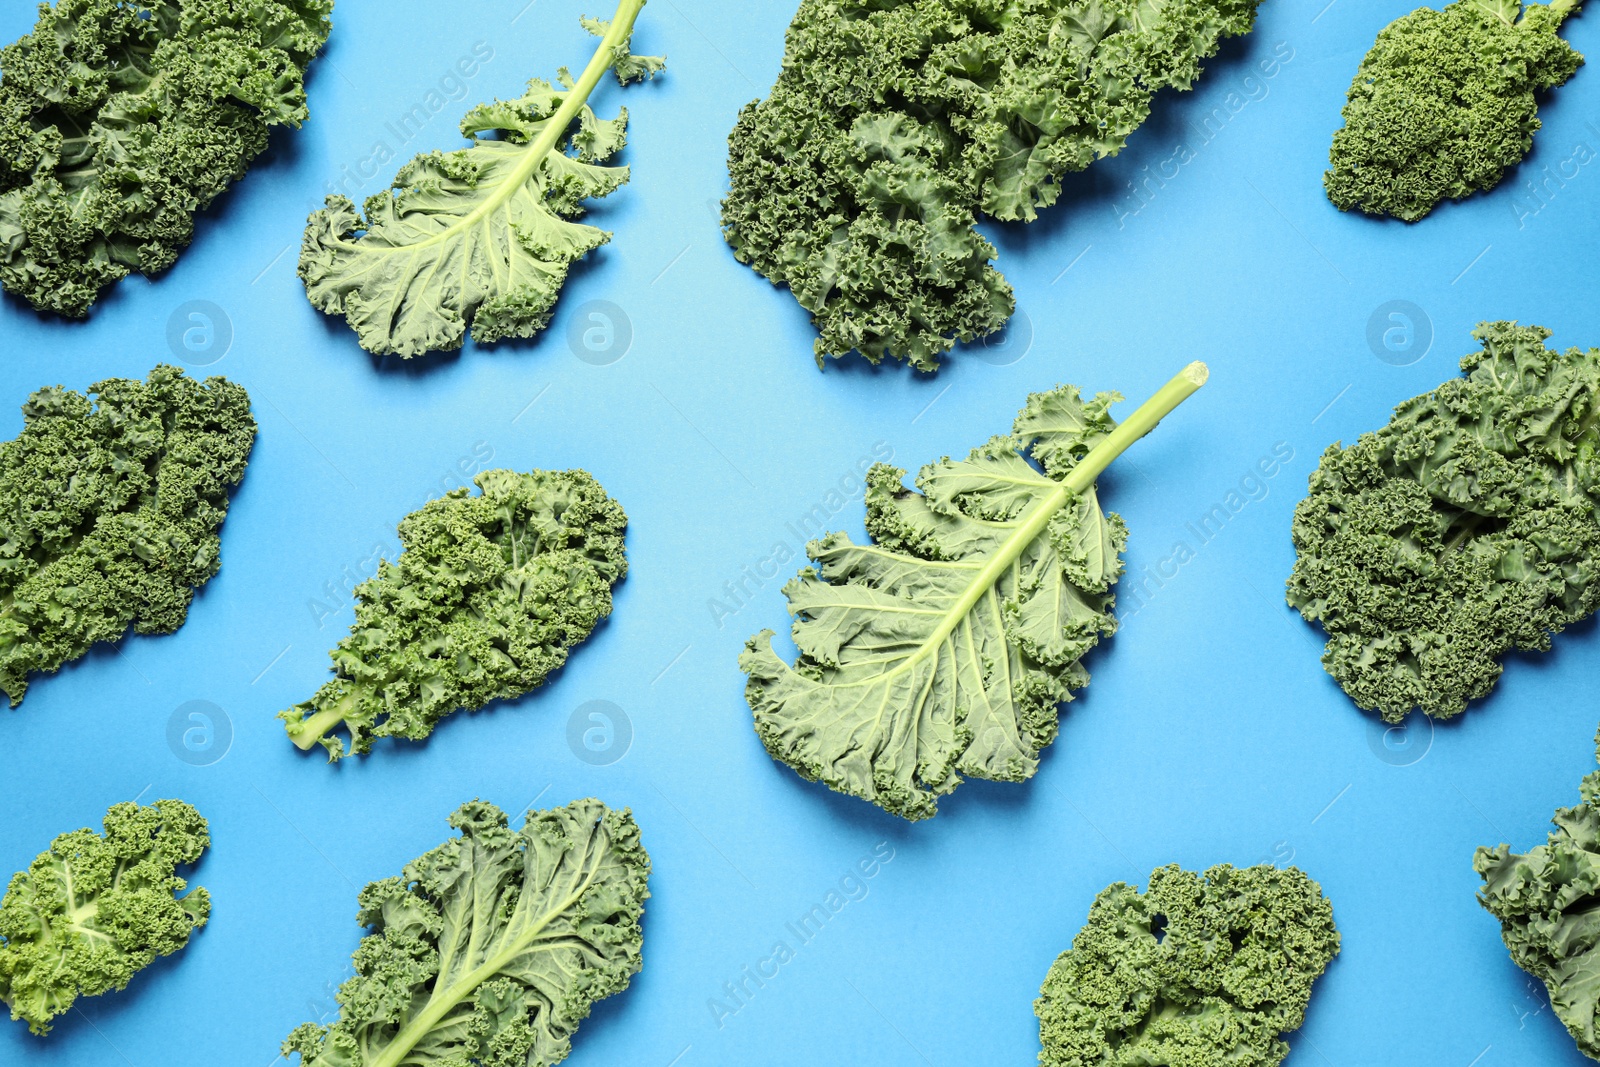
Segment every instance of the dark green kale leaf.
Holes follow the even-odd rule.
[[[1142,1067],[1157,1064],[1191,1067],[1274,1067],[1290,1052],[1281,1036],[1301,1026],[1314,983],[1340,949],[1331,906],[1318,884],[1298,869],[1261,866],[1239,869],[1223,864],[1198,874],[1170,865],[1153,871],[1147,894],[1119,881],[1097,896],[1084,927],[1050,969],[1034,1007],[1040,1021],[1042,1067]]]
[[[170,267],[193,238],[193,216],[236,180],[266,147],[272,125],[298,126],[306,117],[305,69],[327,38],[333,0],[58,0],[54,6],[42,4],[35,30],[0,52],[0,285],[42,310],[83,318],[104,288],[133,271],[152,276]]]
[[[226,515],[230,491],[240,483],[257,430],[244,389],[220,377],[198,383],[173,366],[156,366],[146,381],[109,378],[90,387],[89,397],[57,386],[40,390],[22,408],[26,426],[18,437],[0,444],[0,686],[14,706],[22,701],[32,672],[53,670],[85,654],[94,643],[119,641],[130,625],[140,634],[172,634],[183,624],[194,592],[218,572],[220,530]]]
[[[124,989],[137,971],[185,947],[193,931],[207,922],[211,899],[203,887],[179,898],[188,884],[174,873],[176,868],[196,862],[210,843],[207,822],[192,806],[177,800],[159,800],[147,808],[124,802],[111,807],[103,820],[104,835],[87,828],[62,834],[25,871],[15,874],[0,905],[0,1001],[9,1006],[12,1019],[27,1021],[33,1034],[47,1034],[53,1018],[68,1011],[78,997]]]
[[[1515,964],[1545,983],[1553,1009],[1585,1055],[1600,1060],[1600,904],[1600,772],[1592,772],[1582,780],[1579,805],[1556,810],[1547,843],[1522,854],[1512,854],[1506,843],[1491,849],[1481,847],[1475,852],[1474,867],[1484,880],[1479,902],[1501,922],[1503,939]]]
[[[320,743],[336,761],[347,747],[332,731],[343,728],[350,734],[349,751],[365,755],[377,737],[426,738],[442,718],[460,709],[478,709],[493,699],[516,697],[541,685],[612,610],[611,587],[626,575],[625,512],[586,471],[488,471],[475,477],[481,496],[460,487],[406,517],[398,527],[403,550],[396,563],[383,561],[376,576],[356,586],[356,619],[350,634],[332,653],[335,675],[312,698],[280,714],[295,745],[307,750]]]
[[[641,968],[643,935],[640,924],[651,865],[631,813],[588,798],[557,809],[530,812],[520,830],[511,831],[504,811],[484,801],[467,802],[449,819],[460,835],[406,865],[400,876],[372,883],[360,893],[358,921],[371,929],[354,954],[355,975],[339,989],[340,1018],[332,1025],[303,1024],[284,1041],[283,1056],[299,1054],[302,1067],[544,1067],[564,1061],[571,1049],[571,1037],[596,1001],[623,991]]]
[[[745,107],[730,138],[730,193],[723,205],[724,234],[738,259],[792,292],[821,332],[814,348],[818,363],[856,351],[875,363],[889,355],[931,372],[956,340],[968,341],[1003,329],[1014,307],[1011,289],[991,263],[997,251],[973,227],[980,215],[1028,222],[1058,198],[1061,178],[1117,151],[1149,114],[1151,97],[1161,88],[1189,89],[1222,38],[1249,32],[1258,0],[803,0],[788,33],[782,71],[769,97]]]
[[[1519,0],[1457,0],[1439,11],[1423,7],[1386,26],[1360,65],[1342,113],[1346,125],[1335,133],[1324,183],[1329,198],[1338,208],[1417,221],[1445,199],[1459,199],[1494,186],[1527,155],[1539,127],[1536,94],[1566,83],[1584,59],[1556,34],[1564,18],[1577,10],[1582,0],[1556,0],[1523,8]]]
[[[1498,322],[1482,324],[1473,333],[1484,349],[1461,359],[1464,376],[1399,405],[1386,428],[1362,435],[1354,446],[1330,445],[1310,479],[1310,494],[1296,509],[1292,533],[1298,556],[1288,587],[1288,602],[1329,634],[1323,665],[1358,705],[1397,723],[1415,707],[1436,718],[1450,718],[1490,692],[1503,670],[1498,658],[1511,649],[1547,651],[1553,634],[1600,608],[1600,469],[1595,460],[1600,438],[1600,350],[1555,352],[1543,346],[1549,330]]]

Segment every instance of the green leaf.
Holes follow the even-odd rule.
[[[332,653],[335,675],[312,698],[281,714],[290,738],[303,750],[321,743],[334,761],[345,755],[346,743],[333,732],[348,731],[350,752],[365,754],[378,737],[426,738],[445,715],[523,694],[541,685],[612,610],[611,587],[626,574],[624,511],[587,472],[490,470],[476,476],[481,496],[460,488],[412,513],[400,523],[401,557],[355,588],[356,618],[350,633]]]
[[[1290,1051],[1282,1036],[1301,1026],[1314,984],[1341,946],[1330,905],[1317,883],[1298,869],[1263,865],[1241,869],[1223,863],[1199,875],[1171,865],[1153,871],[1146,894],[1119,881],[1099,893],[1085,925],[1049,970],[1034,1008],[1040,1021],[1041,1067],[1141,1067],[1156,1064],[1190,1067],[1276,1067]]]
[[[1484,348],[1460,361],[1465,375],[1398,406],[1389,424],[1348,446],[1330,445],[1310,479],[1310,495],[1296,508],[1292,534],[1298,557],[1288,585],[1288,603],[1328,633],[1323,665],[1358,705],[1397,723],[1415,707],[1436,718],[1450,718],[1492,690],[1501,673],[1500,657],[1512,649],[1548,651],[1552,635],[1600,609],[1600,472],[1593,459],[1600,444],[1600,350],[1556,352],[1544,347],[1549,330],[1499,322],[1482,324],[1473,332]]]
[[[1530,5],[1523,17],[1520,0],[1458,0],[1439,10],[1423,6],[1384,27],[1354,75],[1342,113],[1344,124],[1334,135],[1324,184],[1329,200],[1339,208],[1416,222],[1442,202],[1493,188],[1526,156],[1541,125],[1537,115],[1539,95],[1570,80],[1584,58],[1557,34],[1562,19],[1578,6],[1576,0]]]
[[[772,651],[770,630],[752,638],[740,660],[757,731],[769,752],[804,776],[913,820],[934,815],[937,797],[953,790],[964,775],[1017,782],[1035,773],[1038,751],[1055,738],[1057,705],[1089,680],[1078,660],[1115,627],[1110,589],[1122,570],[1119,554],[1127,534],[1120,518],[1100,511],[1093,481],[1109,462],[1205,382],[1204,364],[1193,364],[1118,427],[1106,412],[1114,393],[1084,401],[1072,385],[1031,396],[1011,436],[995,438],[963,460],[945,459],[921,469],[915,493],[902,485],[903,471],[880,464],[868,474],[867,527],[874,543],[860,546],[838,532],[807,546],[816,565],[785,586],[801,658],[792,669]],[[1024,450],[1045,466],[1044,473],[1026,460]]]
[[[612,46],[611,61],[613,72],[620,84],[626,85],[634,81],[649,79],[665,69],[665,61],[663,57],[633,55],[628,49],[626,36],[621,44]],[[579,19],[584,28],[593,35],[604,39],[610,35],[615,20],[605,20],[584,16]]]
[[[1508,26],[1514,25],[1522,12],[1522,0],[1466,0],[1467,6],[1480,12],[1486,16],[1499,20]]]
[[[407,865],[399,877],[372,883],[361,892],[358,920],[371,929],[354,954],[356,974],[339,989],[340,1017],[332,1026],[303,1025],[284,1042],[283,1055],[299,1054],[304,1067],[547,1067],[567,1058],[572,1035],[596,1001],[623,991],[642,965],[641,917],[651,865],[632,815],[588,798],[554,810],[530,812],[521,830],[513,832],[503,811],[481,800],[464,804],[449,821],[461,834]]]
[[[333,0],[60,0],[41,6],[34,31],[0,51],[0,282],[39,310],[84,318],[104,288],[135,271],[152,277],[170,267],[193,238],[195,216],[239,178],[266,147],[273,126],[299,126],[307,117],[304,73],[328,36]]]
[[[139,634],[172,634],[184,623],[193,594],[216,574],[220,565],[220,533],[229,505],[229,494],[242,480],[257,428],[242,387],[217,376],[198,383],[171,365],[154,367],[147,379],[109,379],[92,384],[86,395],[55,386],[35,392],[23,407],[24,427],[18,437],[0,444],[0,686],[14,707],[23,700],[33,673],[54,671],[87,653],[96,643],[121,641],[131,626]]]
[[[27,1021],[34,1034],[47,1034],[51,1019],[70,1010],[77,998],[126,988],[133,975],[160,957],[178,952],[209,916],[211,898],[202,887],[180,898],[188,884],[174,870],[197,861],[210,843],[206,820],[191,806],[178,800],[159,800],[147,808],[124,802],[107,810],[103,835],[86,828],[61,835],[25,871],[15,874],[0,905],[0,1000],[10,1007],[12,1019]]]
[[[1545,983],[1553,1009],[1586,1056],[1600,1060],[1600,944],[1595,933],[1600,927],[1600,771],[1583,778],[1579,805],[1556,810],[1547,843],[1514,855],[1507,844],[1476,850],[1473,867],[1484,878],[1478,901],[1500,921],[1503,939],[1515,964]]]
[[[730,192],[723,205],[724,233],[737,258],[792,293],[818,328],[817,363],[856,352],[875,363],[889,356],[933,372],[951,346],[999,332],[1015,309],[1011,289],[994,265],[997,249],[974,228],[981,216],[1026,223],[1060,197],[1062,178],[1118,151],[1149,115],[1153,96],[1162,88],[1188,89],[1224,38],[1249,32],[1259,0],[802,0],[789,30],[782,69],[770,95],[742,110],[729,142]]]
[[[421,154],[399,170],[389,191],[367,199],[364,216],[346,197],[334,196],[308,220],[298,269],[312,304],[325,313],[343,315],[367,351],[410,357],[460,348],[469,326],[476,341],[487,344],[508,337],[532,337],[546,327],[571,263],[610,239],[610,233],[580,222],[583,200],[607,196],[628,181],[628,168],[602,166],[625,145],[626,110],[615,120],[599,120],[586,101],[608,68],[625,84],[663,69],[659,58],[630,56],[627,43],[643,0],[622,0],[617,19],[609,24],[587,19],[585,25],[605,38],[576,84],[564,77],[561,87],[534,78],[522,98],[477,106],[461,121],[462,134],[473,141],[466,150]]]

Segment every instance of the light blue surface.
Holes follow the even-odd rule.
[[[1420,761],[1398,767],[1319,665],[1320,636],[1283,606],[1290,513],[1323,446],[1382,424],[1391,406],[1449,377],[1481,318],[1548,324],[1558,345],[1599,344],[1600,164],[1585,165],[1535,213],[1523,182],[1600,143],[1600,70],[1584,70],[1546,104],[1535,155],[1506,186],[1409,227],[1339,215],[1321,195],[1320,176],[1347,82],[1375,33],[1411,0],[1266,0],[1254,35],[1229,46],[1190,95],[1163,94],[1122,157],[1096,164],[1036,226],[989,231],[1033,333],[1025,356],[958,354],[935,379],[857,362],[815,370],[811,329],[791,297],[736,263],[716,231],[726,135],[739,107],[771,85],[794,0],[655,0],[641,17],[636,49],[669,57],[659,83],[599,92],[601,113],[628,104],[633,182],[591,214],[617,236],[574,273],[545,337],[416,365],[373,364],[343,325],[311,310],[293,270],[304,215],[382,139],[399,154],[456,145],[454,121],[467,106],[589,57],[578,0],[479,0],[464,4],[343,2],[311,86],[312,117],[200,221],[197,241],[167,277],[118,285],[86,326],[41,319],[10,298],[0,310],[0,438],[16,433],[25,394],[48,382],[78,387],[168,361],[167,320],[184,301],[212,300],[232,319],[232,349],[212,367],[251,390],[261,435],[222,537],[223,566],[175,637],[130,638],[35,684],[21,710],[2,712],[0,873],[22,868],[56,833],[92,823],[115,801],[180,795],[209,816],[216,844],[194,878],[214,893],[214,919],[185,952],[144,972],[127,992],[86,1002],[45,1041],[0,1024],[0,1064],[267,1065],[290,1028],[329,1011],[357,940],[355,891],[447,837],[446,814],[475,795],[512,810],[593,795],[634,809],[655,864],[642,975],[581,1028],[571,1065],[1030,1064],[1038,1047],[1031,1000],[1100,888],[1164,865],[1294,861],[1332,897],[1345,948],[1318,987],[1290,1065],[1555,1065],[1584,1063],[1475,900],[1474,846],[1537,844],[1592,764],[1600,642],[1584,624],[1543,657],[1514,657],[1496,694],[1432,736]],[[719,627],[708,603],[795,536],[788,529],[881,441],[910,469],[1003,432],[1028,393],[1066,381],[1142,399],[1191,358],[1211,364],[1212,383],[1106,475],[1102,497],[1129,521],[1129,574],[1139,576],[1281,441],[1295,457],[1087,661],[1094,679],[1027,785],[968,784],[915,827],[804,782],[765,755],[751,729],[735,659],[748,634],[786,621],[779,588],[793,561]],[[291,747],[273,714],[314,691],[352,612],[326,591],[394,549],[395,521],[475,468],[487,451],[496,467],[587,467],[628,510],[631,569],[611,619],[543,691],[334,768]],[[1435,337],[1424,359],[1403,368],[1376,359],[1365,335],[1374,309],[1397,298],[1425,308]],[[589,700],[614,701],[632,721],[632,750],[607,767],[580,762],[566,742],[570,714]],[[168,718],[191,699],[225,708],[235,737],[220,762],[191,767],[167,747]],[[574,358],[567,330],[594,299],[624,308],[634,339],[622,361],[599,367]],[[785,930],[882,841],[894,856],[808,945]],[[494,55],[404,150],[386,126],[438,85],[482,41]],[[708,1004],[783,939],[797,954],[720,1027]],[[1129,187],[1183,143],[1193,155],[1136,215]],[[1600,52],[1599,14],[1569,23],[1575,47]],[[0,40],[31,26],[31,4],[0,10]],[[355,184],[360,196],[382,187],[398,159]],[[858,530],[862,505],[852,498],[833,523]],[[1217,107],[1209,139],[1193,131]]]

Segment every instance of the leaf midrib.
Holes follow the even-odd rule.
[[[370,246],[363,240],[338,241],[350,250],[370,254],[408,253],[414,255],[421,250],[454,238],[458,232],[468,230],[502,207],[522,189],[576,118],[604,73],[613,66],[615,49],[628,37],[645,0],[622,0],[611,26],[577,82],[565,94],[561,105],[535,139],[525,149],[525,157],[496,189],[469,213],[448,227],[422,240],[402,246]]]
[[[1119,455],[1149,431],[1205,382],[1208,373],[1203,363],[1194,363],[1185,368],[1101,440],[1062,478],[1056,489],[1041,501],[1016,528],[972,580],[941,623],[918,648],[893,669],[858,681],[828,683],[835,689],[883,685],[927,659],[962,623],[981,599],[993,589],[1000,576],[1045,529],[1050,521],[1070,499],[1091,489],[1099,475]],[[889,696],[887,685],[879,715]],[[1004,480],[1015,476],[999,475]]]
[[[1030,511],[969,582],[961,595],[945,613],[944,619],[918,648],[890,670],[858,681],[833,683],[836,688],[879,685],[913,668],[933,653],[956,629],[988,591],[992,589],[1001,576],[1040,535],[1077,489],[1072,484],[1076,469]]]
[[[404,1027],[369,1067],[398,1067],[422,1039],[453,1009],[518,956],[530,949],[539,936],[554,920],[567,912],[593,884],[603,861],[603,846],[601,855],[585,877],[581,885],[559,904],[549,909],[536,924],[502,950],[447,988],[442,995],[437,990],[423,1011]]]

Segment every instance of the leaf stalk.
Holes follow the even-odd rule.
[[[977,575],[922,645],[889,672],[890,676],[909,670],[938,648],[970,614],[977,602],[993,588],[1004,571],[1044,532],[1055,515],[1074,497],[1092,488],[1095,480],[1117,456],[1150,431],[1206,382],[1210,373],[1204,362],[1195,361],[1184,368],[1085,455],[1053,491],[1034,508]],[[882,675],[851,684],[865,685],[882,683]]]

